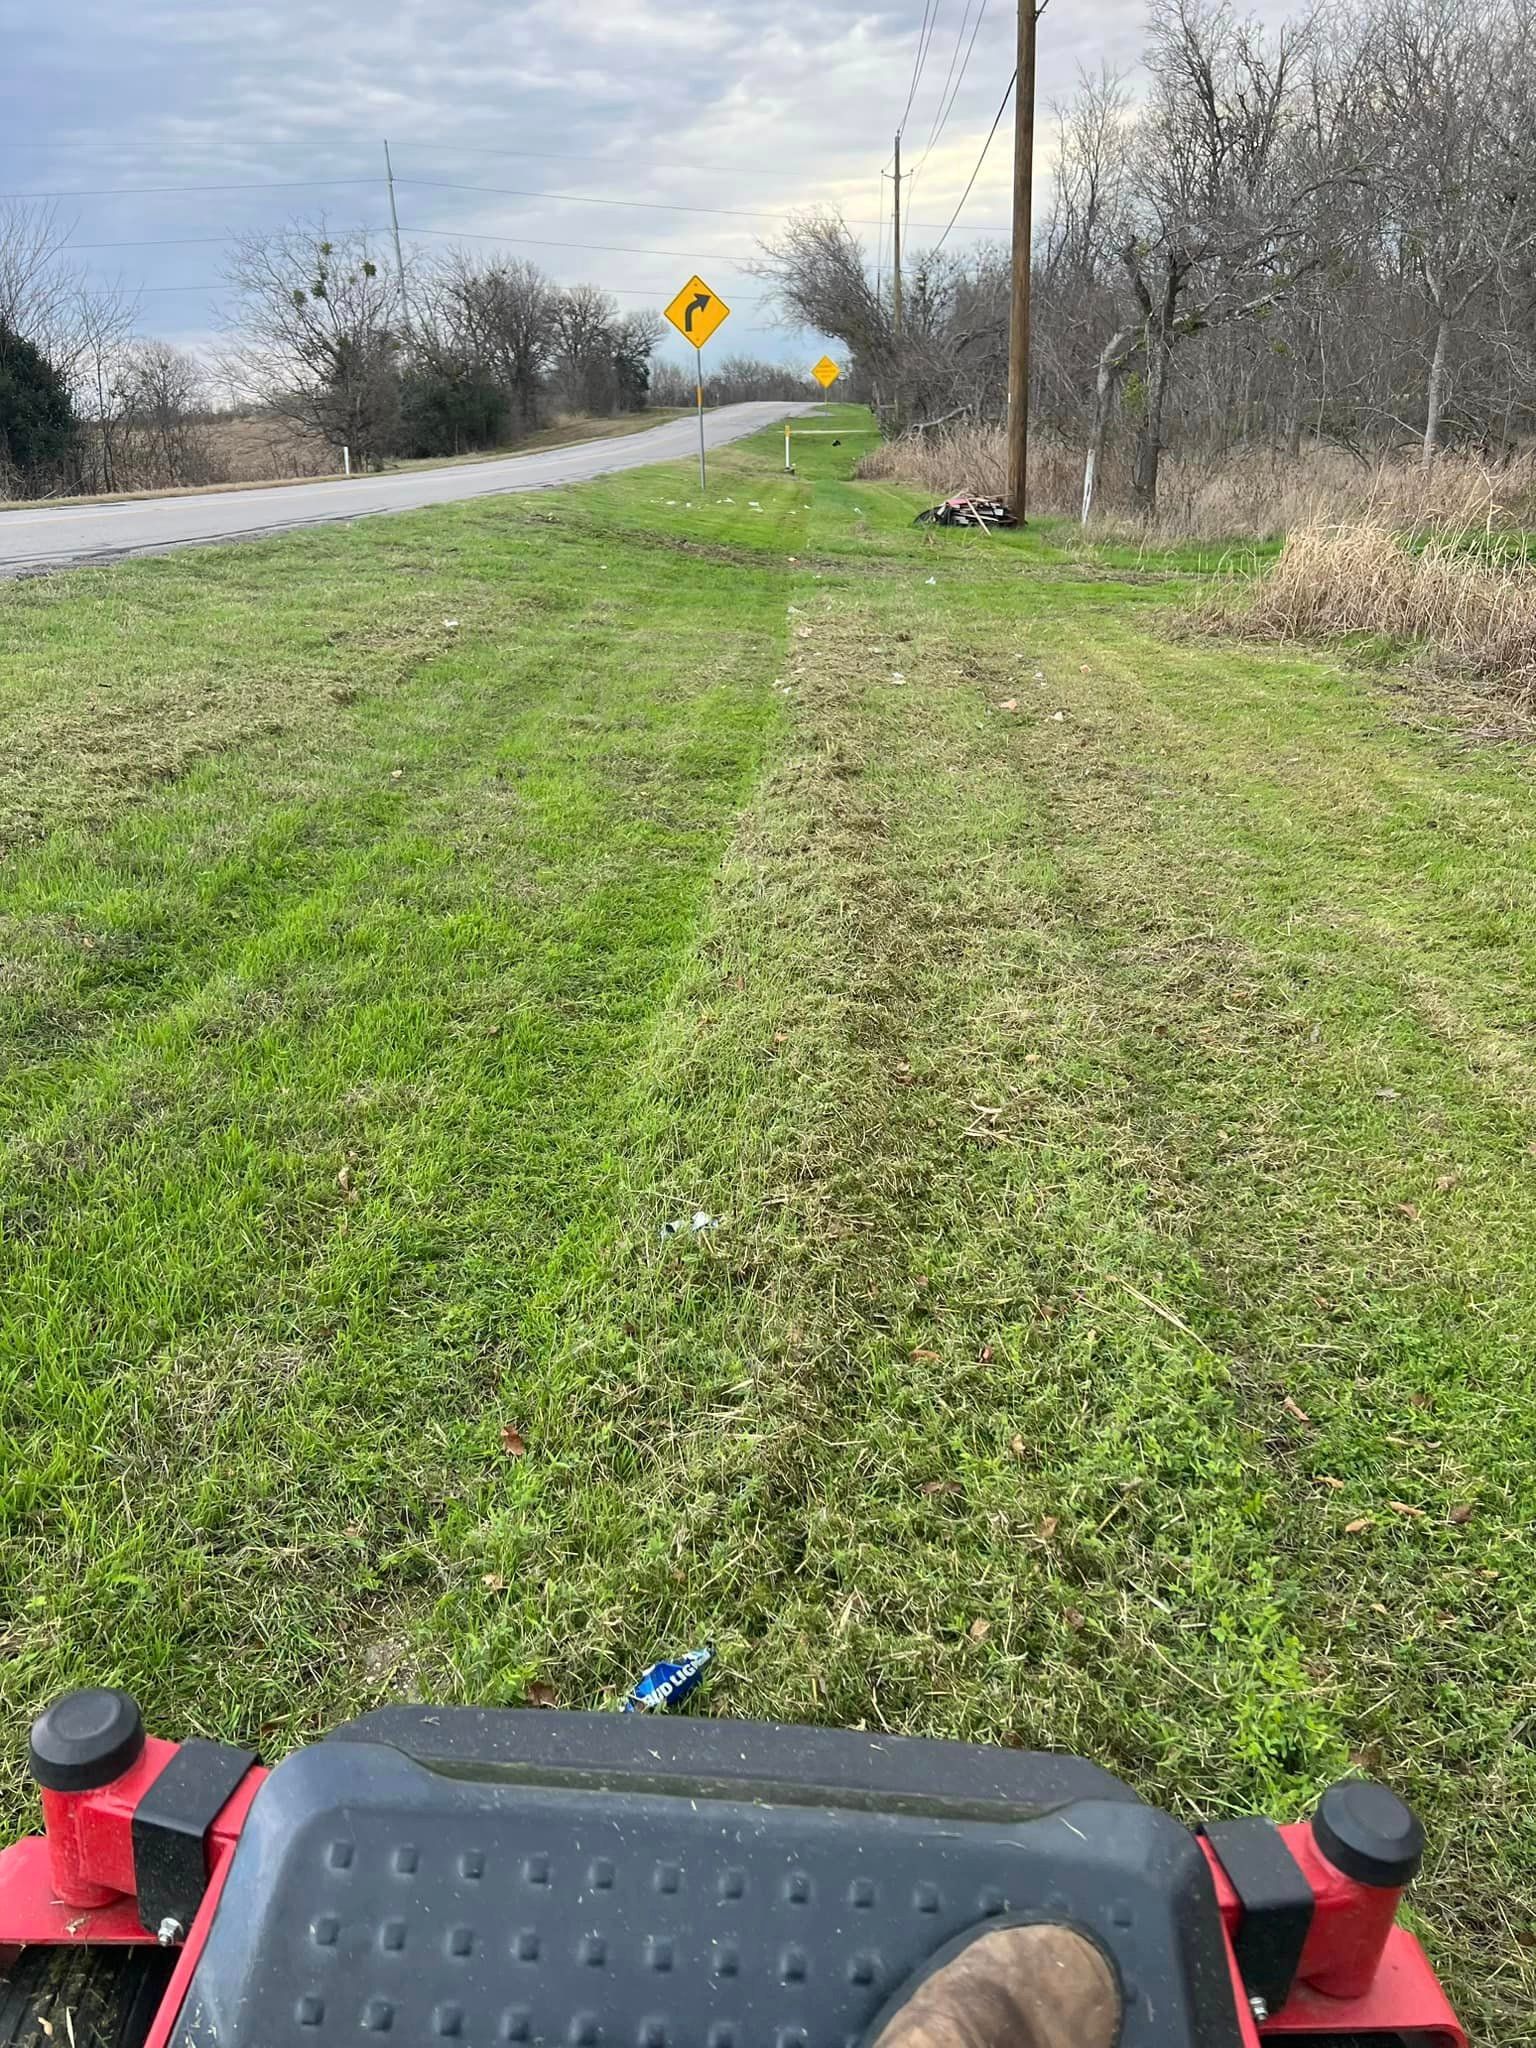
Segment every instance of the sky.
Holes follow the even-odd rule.
[[[694,271],[733,309],[712,349],[811,363],[822,339],[776,325],[766,286],[743,267],[793,209],[837,207],[874,252],[890,210],[892,136],[902,125],[910,242],[932,244],[953,217],[1007,85],[1014,61],[1015,0],[730,0],[417,0],[0,0],[0,193],[59,208],[80,265],[139,294],[141,330],[211,351],[232,298],[224,276],[230,234],[324,214],[334,228],[388,229],[383,143],[391,147],[402,236],[409,250],[477,249],[531,259],[560,283],[599,283],[625,308],[662,307]],[[1049,103],[1068,94],[1080,67],[1130,68],[1142,41],[1143,0],[1051,0],[1040,23],[1041,183],[1049,176]],[[1008,233],[1012,114],[1006,114],[950,238],[951,247]]]

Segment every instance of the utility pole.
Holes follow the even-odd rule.
[[[394,251],[400,303],[400,313],[402,328],[408,331],[410,322],[394,184],[389,146],[386,138],[383,145]]]
[[[901,133],[898,128],[894,140],[894,216],[892,286],[892,329],[894,348],[892,410],[892,426],[899,431],[901,424],[903,375],[901,351],[903,312],[902,289],[901,200]]]
[[[1033,153],[1036,86],[1036,28],[1041,7],[1033,0],[1018,0],[1018,48],[1016,88],[1008,427],[1008,503],[1021,526],[1026,520],[1030,353]]]
[[[898,129],[894,142],[893,328],[899,342],[902,329],[902,264],[901,241],[901,134]]]

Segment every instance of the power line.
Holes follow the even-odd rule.
[[[142,238],[96,242],[67,241],[58,245],[62,249],[89,251],[124,248],[221,245],[234,238],[232,232],[208,236],[160,238]],[[358,231],[367,234],[381,233],[381,229],[364,227]]]
[[[968,199],[983,165],[1017,81],[1017,69],[1015,68],[971,176],[950,220],[934,249],[935,254],[942,248]]]
[[[123,288],[130,296],[141,296],[147,294],[209,292],[237,289],[227,279],[211,283],[144,284]],[[643,288],[597,283],[595,288],[618,296],[644,296],[670,299],[675,293],[676,285]],[[742,298],[734,301],[741,307],[757,307],[767,301]],[[559,288],[569,288],[560,280],[549,280]],[[591,284],[593,280],[583,279],[576,282]]]
[[[691,214],[750,219],[776,219],[782,217],[780,211],[763,209],[729,209],[683,205],[678,203],[654,202],[518,188],[490,188],[447,181],[403,176],[396,180],[401,186],[524,198],[537,198],[567,203],[621,207],[630,210],[661,210]]]
[[[931,150],[941,121],[946,97],[953,79],[956,65],[970,17],[973,0],[965,0],[964,6],[945,78],[940,90],[934,118],[924,150],[923,163]]]
[[[638,254],[691,261],[698,256],[746,271],[749,267],[742,257],[715,250],[702,252],[631,245],[594,244],[551,238],[537,238],[445,227],[418,226],[406,227],[401,232],[411,235],[603,253]],[[239,238],[240,231],[232,230],[217,235],[161,238],[139,238],[96,242],[70,240],[59,245],[61,249],[82,251],[193,246],[221,246]],[[355,231],[364,235],[381,236],[388,231],[382,226],[363,224]]]
[[[557,202],[620,207],[639,210],[658,210],[723,217],[761,220],[783,218],[783,209],[732,209],[681,205],[676,203],[643,201],[515,188],[494,188],[398,175],[396,184],[424,189],[445,190],[500,196],[553,200]],[[848,219],[848,226],[877,227],[882,223],[873,219]],[[937,223],[911,222],[912,226],[937,227]]]
[[[925,0],[923,16],[920,26],[912,77],[905,106],[898,125],[898,131],[903,130],[910,113],[926,62],[942,0]]]
[[[987,11],[988,0],[981,0],[965,55],[946,101],[942,91],[940,97],[940,108],[914,177],[914,182],[926,163],[949,120],[963,84],[981,27]],[[965,20],[962,16],[960,35],[957,39],[955,55],[958,55],[959,41],[964,34]],[[954,57],[952,56],[951,74],[954,70]]]
[[[441,238],[474,240],[523,246],[579,250],[606,253],[641,254],[691,261],[696,253],[702,254],[708,261],[724,263],[745,271],[748,267],[742,258],[717,251],[697,252],[650,248],[637,245],[603,245],[457,229],[414,226],[402,230],[408,235],[424,235]]]
[[[326,178],[289,181],[267,181],[129,186],[0,192],[0,200],[61,199],[126,196],[183,192],[221,192],[263,190],[306,190],[321,186],[376,186],[379,180],[375,178]]]
[[[538,161],[591,163],[622,173],[627,166],[617,158],[586,153],[523,150],[470,145],[456,141],[448,146],[453,154],[513,158]],[[218,146],[237,153],[250,154],[274,150],[307,149],[323,155],[374,147],[374,137],[350,139],[341,144],[316,143],[313,139],[285,141],[263,137],[251,144],[232,142]],[[707,175],[734,174],[756,170],[775,175],[782,174],[782,164],[703,163],[668,160],[668,169],[700,172]],[[0,155],[10,148],[48,151],[90,159],[92,153],[69,143],[18,142],[0,139]],[[405,147],[443,148],[441,138],[420,143],[407,140]],[[120,154],[120,147],[144,147],[136,137],[135,143],[96,153],[101,156]],[[193,154],[205,153],[205,145],[195,145]],[[173,141],[168,146],[174,149],[181,146]]]
[[[449,181],[396,176],[397,186],[545,200],[565,204],[581,204],[757,220],[782,219],[784,209],[730,209],[567,193],[528,188],[492,188]],[[130,196],[151,194],[281,190],[308,190],[324,187],[377,187],[380,180],[376,177],[204,184],[200,183],[0,192],[0,200],[59,199]],[[881,223],[870,219],[853,219],[848,224],[875,228]],[[912,226],[937,227],[937,223],[912,222]]]

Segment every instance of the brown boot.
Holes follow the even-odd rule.
[[[1114,2048],[1120,2026],[1121,2002],[1115,1974],[1097,1945],[1068,1927],[1051,1923],[983,1930],[919,1980],[873,2034],[869,2048]]]

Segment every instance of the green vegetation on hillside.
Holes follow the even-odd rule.
[[[858,447],[802,441],[789,479],[774,435],[713,458],[706,502],[687,466],[55,579],[0,591],[0,1052],[7,1724],[84,1679],[131,1684],[155,1725],[285,1745],[390,1696],[608,1705],[653,1657],[712,1637],[721,1652],[703,1710],[1008,1740],[1090,1753],[1184,1814],[1297,1810],[1351,1763],[1382,1775],[1422,1807],[1433,1840],[1416,1921],[1480,2036],[1514,2041],[1536,2000],[1532,1616],[1536,1319],[1531,757],[1402,723],[1381,685],[1304,656],[1175,632],[1199,556],[1080,550],[1065,529],[1003,537],[914,531],[912,493],[848,478]],[[662,1238],[697,1207],[720,1226]]]

